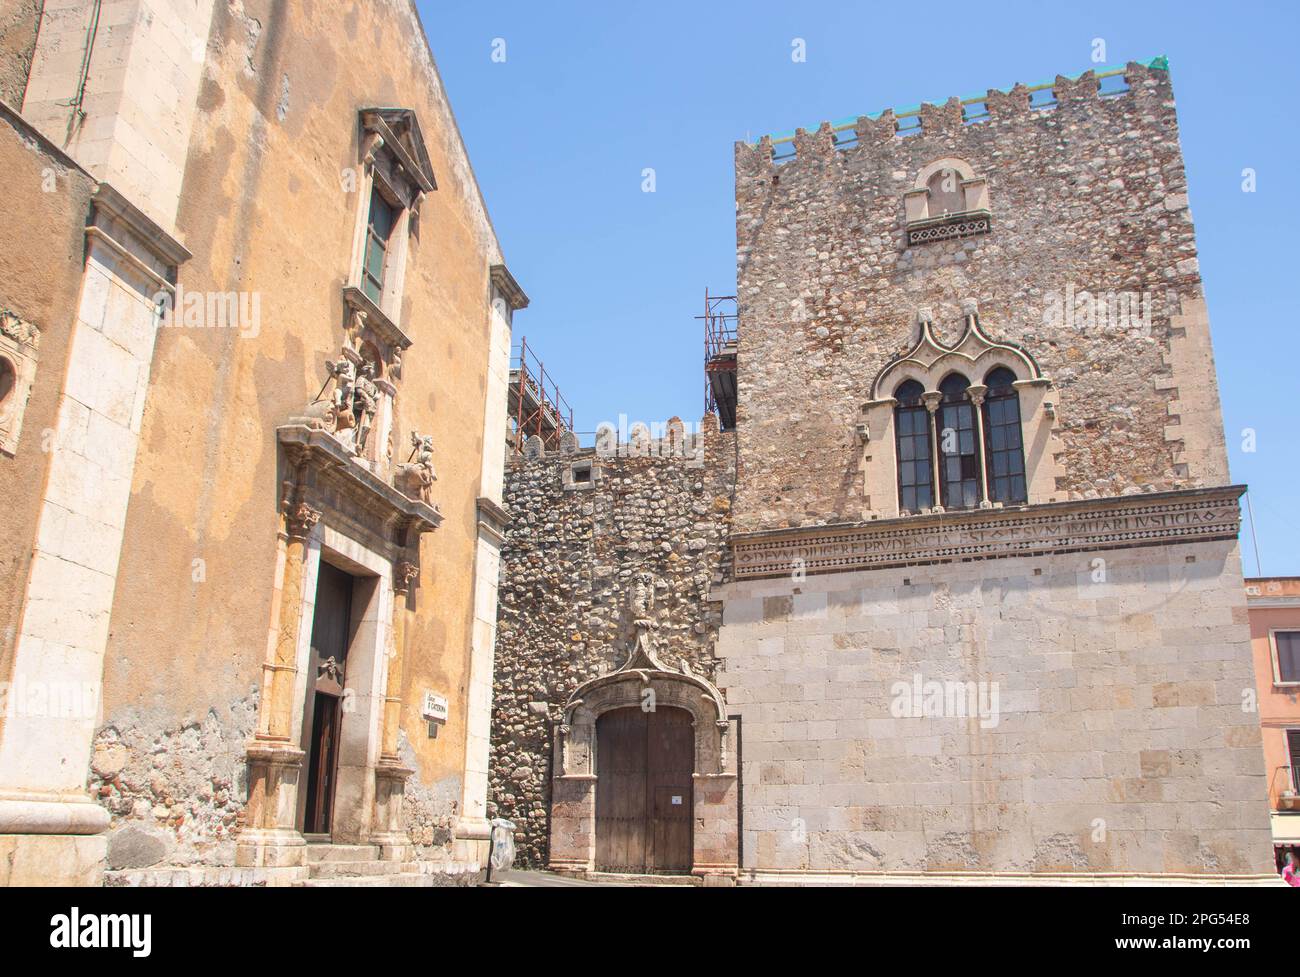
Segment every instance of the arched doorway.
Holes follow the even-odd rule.
[[[693,864],[692,827],[695,734],[692,715],[684,709],[668,707],[651,710],[630,707],[613,709],[601,715],[596,721],[596,871],[624,873],[690,873]]]

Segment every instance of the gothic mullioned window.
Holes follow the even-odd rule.
[[[901,509],[913,512],[933,507],[933,466],[930,442],[930,417],[921,399],[923,386],[913,379],[900,385],[895,393],[896,407],[896,434],[898,457],[898,480]]]
[[[871,518],[1056,501],[1049,482],[1059,477],[1053,453],[1059,443],[1052,438],[1052,423],[1056,416],[1055,398],[1044,399],[1052,384],[1026,349],[993,338],[982,329],[974,300],[963,300],[965,327],[956,344],[945,344],[935,336],[930,309],[917,310],[918,336],[911,348],[894,356],[874,378],[856,430],[863,444],[864,493],[872,500]],[[872,432],[891,432],[885,445],[872,444]]]
[[[1017,376],[1004,366],[991,370],[985,380],[987,391],[983,405],[987,461],[987,478],[990,501],[1011,504],[1027,502],[1027,494],[1019,396],[1013,385]]]

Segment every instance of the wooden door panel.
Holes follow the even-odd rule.
[[[306,795],[303,830],[308,833],[330,833],[342,714],[341,703],[346,685],[345,671],[350,638],[353,577],[322,560],[318,568],[311,634],[311,682],[307,707],[310,719]]]
[[[694,731],[690,715],[683,710],[666,707],[651,714],[647,742],[647,766],[652,799],[650,818],[650,856],[648,870],[660,872],[689,872],[692,866],[692,786]]]
[[[626,873],[689,871],[692,866],[692,785],[694,734],[689,713],[672,707],[648,713],[634,707],[609,711],[597,720],[596,785],[596,870]]]
[[[638,708],[613,710],[599,718],[597,725],[597,754],[598,772],[596,805],[597,817],[596,831],[597,839],[596,864],[599,871],[640,872],[645,870],[646,846],[645,828],[646,788],[645,753],[646,716]]]

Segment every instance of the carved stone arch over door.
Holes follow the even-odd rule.
[[[635,648],[623,667],[578,686],[564,706],[554,742],[551,818],[550,869],[581,874],[597,870],[597,788],[603,769],[598,752],[598,723],[616,710],[682,710],[690,716],[693,739],[690,803],[691,833],[691,874],[702,876],[735,876],[737,869],[737,787],[734,732],[720,691],[703,677],[665,667],[655,655],[647,629],[639,628]],[[670,804],[683,795],[670,793],[664,800]],[[646,801],[652,810],[656,798],[648,794]]]

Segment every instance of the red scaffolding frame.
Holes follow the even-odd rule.
[[[561,434],[573,430],[573,410],[561,393],[555,379],[547,374],[543,361],[528,347],[526,337],[521,337],[520,343],[512,351],[509,391],[509,414],[515,420],[514,445],[516,451],[521,451],[525,440],[534,435],[540,436],[547,449],[558,449]]]

